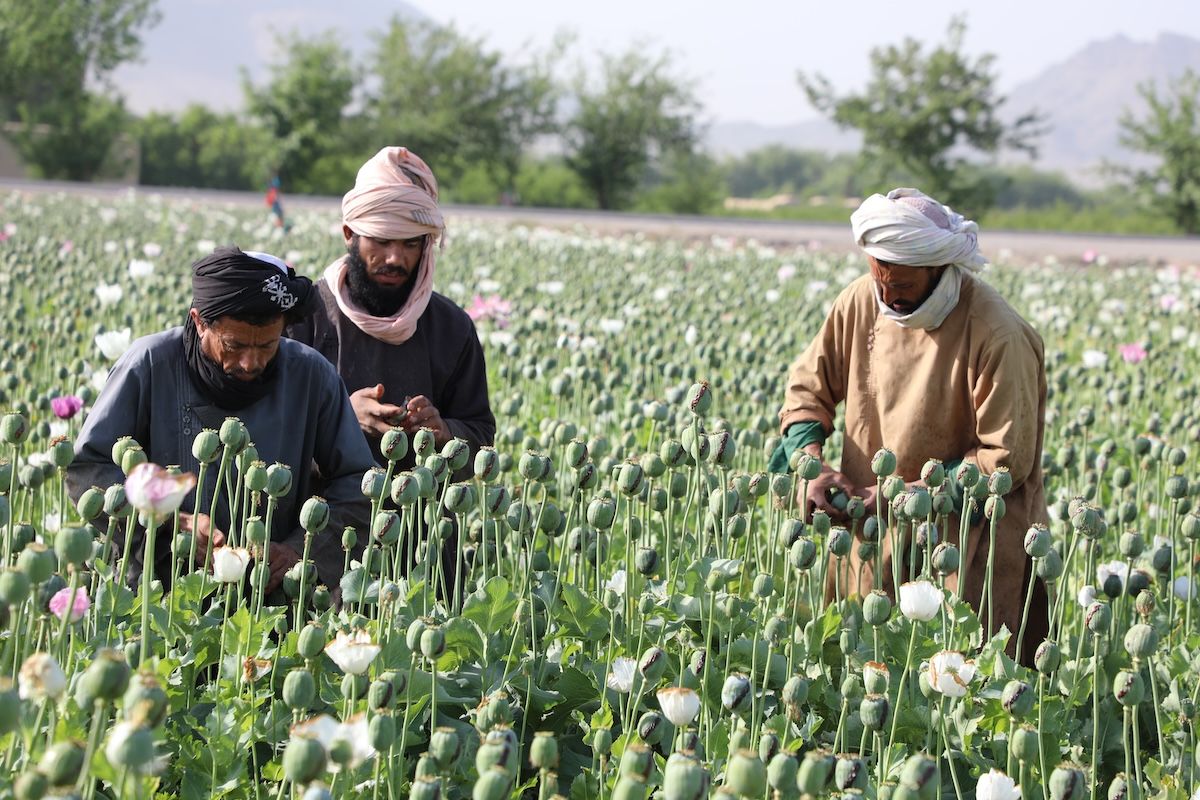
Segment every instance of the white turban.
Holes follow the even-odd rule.
[[[857,244],[867,253],[879,260],[899,265],[929,267],[955,265],[972,272],[979,272],[988,261],[978,251],[978,225],[916,189],[899,187],[885,195],[875,194],[866,199],[851,217],[852,230]]]

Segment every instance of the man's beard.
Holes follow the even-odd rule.
[[[348,247],[347,258],[347,285],[350,297],[354,304],[376,317],[389,317],[395,315],[403,306],[410,296],[420,265],[414,271],[408,282],[398,287],[383,287],[371,280],[367,272],[367,266],[361,255],[357,235]]]

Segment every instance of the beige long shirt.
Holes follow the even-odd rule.
[[[998,525],[994,572],[995,624],[1007,623],[1015,643],[1030,566],[1023,548],[1023,535],[1032,524],[1047,522],[1041,465],[1046,389],[1042,339],[991,286],[964,273],[959,302],[939,328],[928,330],[903,328],[879,313],[870,274],[853,281],[838,297],[816,337],[791,368],[783,407],[780,413],[782,431],[794,422],[816,420],[831,433],[837,404],[846,402],[841,470],[857,487],[875,484],[869,462],[881,446],[896,452],[898,473],[907,481],[917,480],[927,459],[974,461],[985,476],[1002,466],[1009,468],[1014,488],[1005,498],[1008,511]],[[977,608],[988,555],[986,524],[974,527],[962,560],[968,572],[967,596]],[[863,595],[873,587],[873,564],[859,565],[852,552],[851,583]],[[885,536],[883,575],[890,594],[891,553]],[[942,538],[958,543],[958,521],[953,517]],[[1039,643],[1041,626],[1035,621],[1030,632]],[[947,584],[957,587],[955,576]]]

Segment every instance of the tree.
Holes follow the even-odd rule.
[[[449,186],[481,165],[494,185],[509,189],[521,164],[523,153],[538,135],[553,131],[556,93],[549,66],[556,57],[555,50],[526,64],[506,63],[500,52],[488,49],[483,40],[466,37],[451,26],[442,27],[420,22],[407,22],[395,17],[379,39],[367,66],[373,80],[364,105],[372,137],[381,145],[406,145],[428,162],[441,182]],[[474,175],[471,183],[479,184],[480,176]]]
[[[692,151],[672,151],[658,164],[651,168],[652,176],[644,183],[635,203],[635,209],[643,211],[679,214],[708,214],[720,208],[726,192],[724,177],[715,161],[705,153]]]
[[[93,177],[108,157],[112,145],[129,120],[119,98],[112,91],[108,80],[115,67],[136,57],[141,49],[140,31],[158,22],[153,0],[0,0],[0,117],[21,123],[11,137],[25,161],[44,177],[87,180]]]
[[[273,153],[274,140],[264,128],[246,123],[233,114],[221,114],[199,105],[191,105],[178,114],[154,112],[137,121],[134,126],[140,150],[139,183],[160,186],[179,186],[247,190],[261,189],[271,176],[269,161]]]
[[[256,87],[243,74],[243,87],[249,112],[263,124],[275,140],[274,165],[285,191],[298,193],[342,193],[352,185],[356,169],[372,154],[361,129],[347,112],[353,101],[358,72],[347,49],[342,46],[333,31],[307,39],[292,36],[279,38],[279,50],[286,55],[269,66],[270,76],[265,86]]]
[[[883,179],[897,165],[917,177],[924,191],[975,215],[983,214],[993,201],[995,189],[977,167],[979,154],[993,155],[1006,148],[1036,155],[1034,140],[1043,133],[1043,118],[1036,112],[1025,113],[1009,125],[1000,120],[999,111],[1006,99],[996,93],[992,54],[985,54],[973,59],[962,51],[965,23],[956,17],[949,25],[947,42],[928,53],[911,37],[900,44],[871,50],[871,78],[863,92],[838,97],[825,77],[799,74],[798,79],[810,102],[841,127],[858,129],[863,137],[863,162]]]
[[[602,56],[600,84],[589,81],[581,70],[575,81],[574,91],[577,109],[565,130],[566,161],[595,195],[597,206],[603,209],[625,208],[631,204],[634,192],[646,177],[647,167],[660,155],[693,153],[699,136],[697,116],[701,107],[688,82],[670,76],[670,60],[665,54],[651,59],[635,47],[623,54]]]
[[[1169,85],[1165,94],[1161,95],[1152,82],[1139,85],[1138,90],[1147,107],[1145,115],[1139,117],[1127,108],[1120,118],[1120,141],[1125,147],[1154,157],[1157,164],[1146,168],[1112,168],[1125,177],[1143,201],[1172,220],[1179,229],[1189,235],[1200,234],[1200,75],[1189,70]]]
[[[804,193],[818,181],[825,172],[830,159],[823,153],[793,149],[781,144],[771,144],[727,161],[725,165],[729,193],[736,197],[750,197],[783,193]]]

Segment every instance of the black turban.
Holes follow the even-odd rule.
[[[305,315],[311,311],[316,294],[309,279],[299,275],[281,260],[265,253],[246,253],[235,247],[222,247],[193,264],[193,297],[191,307],[197,310],[202,320],[214,321],[222,317],[241,319],[257,324],[260,320],[283,316],[295,317]],[[267,394],[273,386],[277,373],[278,354],[259,376],[247,382],[225,373],[221,365],[204,354],[198,332],[189,314],[184,326],[184,343],[189,375],[201,393],[223,410],[237,410],[247,407]]]
[[[228,245],[193,263],[193,307],[197,309],[203,319],[211,320],[228,315],[236,317],[258,317],[279,315],[304,316],[310,310],[315,295],[311,281],[274,256],[258,252],[247,253]]]

